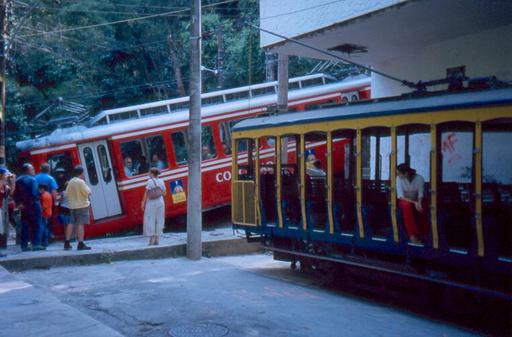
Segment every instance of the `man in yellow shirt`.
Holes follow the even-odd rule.
[[[84,238],[84,225],[88,225],[90,221],[90,216],[89,212],[90,202],[89,198],[91,193],[90,189],[85,182],[84,169],[80,166],[76,166],[73,171],[73,177],[69,182],[66,189],[66,193],[68,200],[68,207],[70,211],[70,221],[66,228],[64,248],[66,250],[72,249],[70,241],[74,226],[76,229],[76,235],[78,243],[77,250],[88,250],[92,249],[83,242]]]

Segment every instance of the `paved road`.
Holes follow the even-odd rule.
[[[169,329],[186,328],[204,323],[219,324],[229,329],[229,336],[295,337],[382,336],[437,336],[441,337],[474,336],[472,333],[453,326],[437,322],[402,311],[324,289],[316,285],[306,277],[289,270],[288,264],[274,261],[267,255],[258,254],[235,257],[204,259],[198,262],[192,262],[185,259],[147,260],[122,262],[105,265],[54,268],[49,270],[37,270],[15,274],[18,278],[55,297],[65,305],[75,309],[125,336],[166,336]],[[39,320],[44,327],[44,313]]]

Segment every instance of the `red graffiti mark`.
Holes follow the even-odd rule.
[[[455,151],[455,143],[459,140],[456,138],[456,134],[452,132],[453,133],[448,134],[447,138],[442,143],[442,151],[444,152],[448,151],[450,153],[448,154],[453,154]]]

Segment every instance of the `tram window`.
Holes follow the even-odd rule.
[[[512,257],[512,228],[510,225],[510,219],[512,219],[512,164],[512,153],[508,147],[512,142],[512,119],[501,119],[487,122],[483,124],[482,144],[483,184],[482,198],[483,206],[483,224],[486,231],[486,250],[492,254],[504,257]]]
[[[188,159],[187,150],[187,140],[186,133],[183,131],[177,131],[179,132],[174,132],[171,134],[171,138],[173,145],[176,163],[176,164],[181,165],[182,165],[186,164]]]
[[[217,157],[213,134],[212,127],[207,125],[203,125],[205,126],[202,126],[202,150],[201,148],[202,154],[202,161],[212,159]]]
[[[288,89],[291,90],[295,90],[300,89],[300,85],[298,81],[296,82],[290,82],[288,86]]]
[[[252,89],[251,92],[253,97],[262,96],[264,95],[275,94],[276,91],[274,86],[267,86],[269,87],[265,87],[256,89]]]
[[[315,86],[324,84],[323,83],[323,78],[319,77],[320,78],[316,78],[302,81],[302,86],[303,88]]]
[[[339,130],[332,133],[332,158],[333,194],[333,210],[334,228],[336,233],[342,232],[353,232],[356,226],[355,199],[355,157],[355,132],[352,130]]]
[[[231,141],[230,126],[228,122],[223,122],[219,124],[219,134],[221,142],[223,154],[226,155],[231,155]]]
[[[474,133],[472,124],[463,122],[454,122],[440,125],[438,128],[438,146],[440,147],[437,152],[441,154],[440,163],[440,182],[437,195],[438,207],[438,217],[440,225],[444,230],[446,241],[449,247],[457,248],[468,249],[474,236],[471,224],[473,215],[473,193],[474,189],[473,184],[473,151],[474,147],[473,143]]]
[[[93,153],[90,147],[85,147],[83,150],[84,159],[85,161],[85,165],[87,170],[87,174],[89,178],[89,183],[93,186],[94,186],[98,184],[98,177],[95,164]]]
[[[97,146],[97,152],[100,164],[102,176],[105,183],[107,183],[111,182],[112,178],[112,172],[108,158],[108,155],[106,147],[102,144],[101,144]]]
[[[388,198],[389,194],[390,164],[391,144],[390,129],[383,127],[365,128],[362,133],[362,155],[363,165],[362,170],[363,184],[362,188],[363,200],[363,216],[365,223],[371,231],[373,236],[385,237],[389,237],[391,233],[391,225]]]
[[[326,133],[320,132],[313,132],[305,135],[305,166],[306,180],[306,208],[308,224],[311,228],[318,230],[325,230],[327,223],[327,193],[326,154],[327,150]]]
[[[237,100],[246,99],[249,97],[249,91],[239,91],[241,92],[237,92],[225,94],[226,100],[227,101],[233,101]]]
[[[180,102],[182,103],[177,103],[170,105],[171,112],[172,111],[189,110],[189,103],[187,102]]]
[[[301,225],[301,209],[299,188],[300,182],[300,175],[299,168],[297,164],[298,160],[299,146],[299,137],[294,135],[292,136],[285,136],[281,138],[281,196],[283,219],[285,226],[297,228]]]
[[[139,174],[140,169],[144,170],[147,165],[147,158],[144,153],[143,149],[142,140],[135,140],[133,141],[128,141],[121,144],[121,149],[123,161],[125,176],[130,177]]]
[[[167,153],[166,148],[164,140],[162,136],[158,135],[158,136],[147,137],[145,140],[146,146],[146,152],[148,156],[149,167],[155,167],[161,170],[168,168]],[[138,173],[144,173],[141,169]],[[149,171],[145,168],[145,172]]]
[[[430,127],[425,125],[407,125],[397,128],[397,164],[406,163],[424,178],[425,182],[430,182],[430,162],[431,142]]]
[[[351,101],[354,102],[358,101],[358,96],[356,95],[352,95],[351,97]]]
[[[224,103],[224,100],[222,95],[216,95],[218,96],[214,96],[205,98],[202,99],[202,104],[204,105],[208,105]]]
[[[167,106],[161,106],[157,107],[153,107],[142,109],[140,109],[140,113],[143,117],[144,116],[167,113]]]
[[[236,141],[237,157],[237,174],[238,180],[254,180],[254,156],[255,154],[253,150],[254,148],[254,141],[251,139],[240,139]]]
[[[66,177],[70,177],[69,176],[72,171],[73,166],[71,156],[72,155],[68,152],[63,152],[65,153],[61,153],[53,155],[48,157],[48,162],[50,166],[51,174],[55,176],[55,170],[59,169],[63,169],[66,175]]]

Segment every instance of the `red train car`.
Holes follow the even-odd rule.
[[[102,111],[85,126],[79,125],[63,129],[58,129],[49,135],[16,143],[20,153],[20,162],[30,162],[37,168],[44,162],[49,162],[52,171],[62,167],[69,173],[74,165],[80,164],[85,168],[86,180],[91,189],[92,225],[87,228],[87,237],[100,236],[137,229],[142,222],[143,215],[140,206],[149,167],[156,166],[161,169],[161,178],[166,182],[169,192],[166,202],[166,217],[175,217],[186,213],[188,97],[174,99]],[[231,126],[240,120],[267,113],[270,107],[277,103],[277,82],[271,82],[213,92],[202,95],[202,114],[203,160],[202,164],[203,194],[203,209],[210,209],[230,204],[230,187],[232,158],[230,132]],[[315,106],[370,98],[370,79],[365,77],[336,82],[323,73],[289,79],[289,110],[301,111]]]

